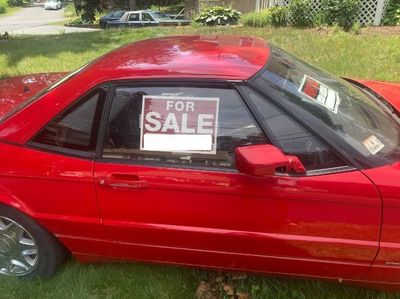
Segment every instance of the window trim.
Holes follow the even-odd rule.
[[[236,167],[234,168],[230,168],[207,166],[177,165],[169,163],[146,161],[132,161],[131,159],[123,158],[117,159],[102,157],[103,154],[104,144],[109,117],[111,112],[112,104],[116,89],[119,87],[127,87],[131,88],[144,87],[176,87],[199,88],[210,88],[234,90],[237,94],[240,101],[249,114],[249,116],[257,127],[264,135],[269,143],[269,140],[258,120],[248,106],[247,102],[237,87],[237,83],[242,83],[242,81],[210,80],[208,79],[171,79],[126,80],[119,80],[110,82],[109,86],[108,95],[103,111],[103,115],[102,122],[99,129],[99,134],[96,152],[96,154],[94,158],[96,162],[108,163],[126,165],[149,166],[176,169],[198,170],[218,172],[239,173]]]
[[[57,154],[64,154],[69,156],[76,157],[84,158],[94,160],[96,155],[97,145],[97,141],[94,150],[89,152],[73,149],[64,148],[46,144],[33,141],[38,135],[42,133],[45,128],[53,121],[64,113],[71,109],[81,101],[92,94],[96,92],[96,90],[103,89],[106,93],[106,97],[104,101],[103,110],[100,119],[99,129],[97,133],[97,140],[99,139],[100,129],[102,125],[103,121],[104,113],[110,88],[108,84],[101,84],[86,92],[71,103],[64,109],[54,116],[33,135],[28,142],[24,143],[27,147],[52,153]]]

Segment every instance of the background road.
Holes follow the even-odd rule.
[[[66,27],[53,23],[61,22],[65,19],[63,15],[64,11],[63,9],[55,11],[51,10],[45,10],[41,4],[40,6],[35,6],[23,8],[18,11],[14,14],[10,16],[0,18],[0,33],[8,32],[15,34],[58,34],[62,32],[68,33],[73,32],[81,32],[94,31],[98,29],[76,28]]]

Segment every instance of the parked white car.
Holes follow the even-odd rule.
[[[47,0],[44,4],[45,11],[46,10],[57,10],[62,8],[62,3],[60,1],[54,0]]]

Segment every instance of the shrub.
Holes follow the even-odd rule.
[[[203,8],[198,16],[194,20],[194,22],[203,25],[211,26],[220,25],[234,25],[238,23],[242,14],[238,11],[234,9],[230,8],[217,6],[207,7]]]
[[[300,27],[311,27],[313,24],[312,1],[310,0],[292,0],[289,4],[287,10],[288,8],[288,15],[290,19],[293,26]]]
[[[241,19],[241,23],[247,26],[258,27],[264,27],[270,25],[271,25],[271,14],[270,10],[265,10],[265,11],[249,13],[243,15]]]
[[[391,25],[389,26],[398,25],[396,26],[400,25],[400,0],[392,0],[388,6],[385,18],[383,22],[384,25]]]
[[[6,7],[4,6],[0,6],[0,14],[2,14],[6,13]]]
[[[328,25],[332,25],[336,24],[342,28],[346,31],[350,30],[356,22],[356,18],[359,11],[360,5],[359,0],[322,0],[322,11],[325,20]]]
[[[11,7],[19,6],[23,6],[24,4],[24,0],[7,0],[7,4]]]
[[[275,27],[283,27],[288,25],[288,8],[285,6],[274,6],[269,9],[271,16],[271,25]]]

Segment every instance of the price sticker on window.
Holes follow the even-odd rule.
[[[141,138],[140,149],[146,151],[155,151],[189,153],[196,153],[215,154],[216,150],[219,98],[167,96],[155,96],[145,95],[143,99],[141,123]]]
[[[332,112],[336,114],[338,113],[338,109],[340,104],[340,98],[338,93],[334,90],[330,88],[326,85],[306,75],[305,75],[298,91],[316,103],[326,108]]]

